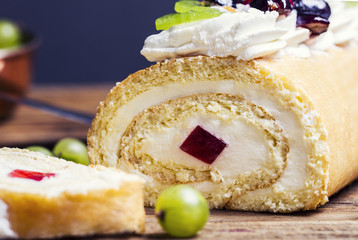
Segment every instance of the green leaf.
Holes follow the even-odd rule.
[[[345,1],[345,6],[346,8],[350,8],[358,6],[358,1]]]

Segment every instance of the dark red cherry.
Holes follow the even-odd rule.
[[[243,5],[251,4],[249,3],[253,0],[237,0],[237,3],[240,4],[245,4]]]
[[[331,10],[328,4],[323,0],[294,0],[294,8],[297,12],[297,26],[306,28],[310,30],[313,35],[318,35],[322,33],[327,31],[330,22],[328,20],[331,14]]]
[[[297,21],[296,25],[299,27],[303,27],[308,29],[311,31],[312,35],[318,35],[327,31],[329,25],[329,21],[326,19],[322,18],[318,16],[312,15],[298,15],[297,17]]]
[[[275,11],[279,12],[280,15],[285,14],[283,15],[288,15],[291,11],[293,8],[293,4],[292,0],[253,0],[251,1],[250,2],[250,6],[258,9],[264,11]]]
[[[313,15],[318,16],[327,20],[328,20],[331,14],[331,10],[329,5],[328,4],[328,3],[323,0],[295,0],[294,3],[294,9],[297,11],[298,15]]]
[[[198,159],[208,164],[212,164],[217,158],[221,153],[227,145],[223,140],[219,139],[201,127],[197,126],[182,144],[180,147],[181,150]]]

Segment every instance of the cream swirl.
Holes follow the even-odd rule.
[[[329,1],[332,11],[332,15],[330,19],[331,24],[327,32],[313,39],[309,39],[310,33],[307,28],[296,28],[296,20],[297,16],[296,11],[292,11],[291,14],[284,18],[279,16],[277,12],[264,12],[254,8],[240,7],[234,12],[229,12],[220,7],[220,9],[225,12],[220,16],[215,18],[174,26],[168,30],[149,36],[145,41],[141,54],[146,57],[149,61],[157,62],[184,56],[204,55],[211,56],[236,56],[238,59],[249,60],[260,57],[270,56],[279,57],[286,54],[294,55],[300,57],[309,57],[313,52],[324,51],[335,45],[347,44],[358,39],[358,19],[356,16],[358,12],[358,8],[345,8],[342,2]]]
[[[308,39],[310,32],[306,29],[296,29],[296,16],[295,12],[286,18],[278,20],[279,16],[277,12],[265,12],[252,8],[240,8],[235,13],[229,12],[225,12],[219,17],[191,23],[178,25],[154,35],[148,37],[141,52],[149,61],[161,61],[182,56],[195,55],[222,56],[235,56],[241,59],[247,60],[271,54],[285,47]]]

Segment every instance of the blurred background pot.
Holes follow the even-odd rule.
[[[33,54],[38,47],[40,43],[39,39],[33,34],[29,32],[23,31],[22,36],[21,44],[20,46],[4,49],[0,49],[0,91],[15,95],[21,97],[25,95],[30,86],[32,80],[33,60]],[[0,100],[0,120],[3,120],[11,116],[16,106],[15,104]]]

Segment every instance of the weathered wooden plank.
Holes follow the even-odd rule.
[[[38,110],[23,106],[19,106],[15,111],[13,117],[9,120],[0,122],[0,147],[7,146],[13,147],[18,146],[22,147],[31,144],[53,145],[54,142],[64,137],[74,137],[85,140],[89,126],[82,124],[69,121]],[[38,100],[57,105],[58,106],[89,113],[94,115],[99,102],[105,98],[112,86],[113,85],[95,85],[91,86],[44,86],[34,87],[29,93],[29,97]]]
[[[222,210],[213,210],[207,223],[203,230],[198,233],[195,239],[216,239],[308,239],[358,239],[358,180],[356,182],[344,189],[330,200],[331,201],[324,206],[314,211],[301,212],[289,214],[258,213]],[[96,237],[92,239],[129,239],[133,240],[150,239],[175,239],[164,233],[157,221],[152,208],[147,208],[146,231],[144,235],[116,235]]]
[[[222,210],[213,210],[208,222],[202,231],[197,235],[197,239],[358,239],[358,181],[357,181],[345,189],[332,198],[330,202],[315,211],[302,212],[290,214],[257,213]],[[147,208],[146,234],[142,236],[126,236],[130,239],[172,239],[162,231],[154,215],[153,209]]]

